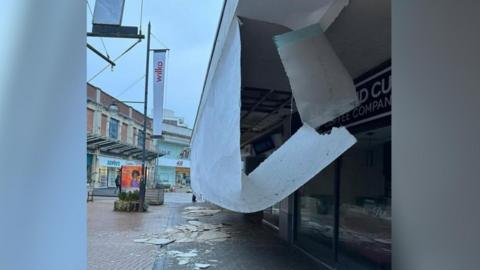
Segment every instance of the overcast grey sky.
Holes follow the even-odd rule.
[[[174,110],[178,116],[184,116],[189,127],[193,127],[195,117],[213,42],[222,6],[223,0],[144,0],[142,32],[146,34],[148,21],[151,21],[153,36],[151,42],[151,49],[168,47],[170,50],[167,61],[167,71],[165,97],[165,108]],[[143,101],[144,93],[144,80],[146,53],[146,39],[128,53],[119,59],[113,71],[109,68],[90,82],[120,100],[137,101]],[[141,0],[126,0],[122,25],[135,26],[140,25],[140,12]],[[131,40],[103,38],[108,53],[112,59],[117,57],[136,40]],[[87,81],[108,64],[89,50],[87,50]],[[89,37],[87,41],[100,51],[106,52],[99,38]],[[152,113],[152,100],[151,81],[152,75],[149,75],[149,90],[148,115]],[[87,8],[87,31],[91,30],[91,15]],[[143,104],[130,104],[135,108],[143,112]],[[95,0],[88,0],[93,12]],[[128,91],[124,90],[136,82]]]

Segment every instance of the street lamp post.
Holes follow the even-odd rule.
[[[147,126],[147,114],[148,88],[149,66],[150,40],[151,25],[149,21],[148,27],[147,40],[146,63],[145,83],[144,114],[143,132],[142,155],[142,180],[140,183],[139,201],[142,211],[144,211],[145,196],[146,190],[146,148]]]

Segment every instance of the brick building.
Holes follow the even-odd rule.
[[[143,124],[144,118],[143,114],[101,90],[101,89],[90,84],[87,84],[87,180],[95,189],[111,190],[116,188],[115,179],[120,172],[121,165],[141,165],[142,155],[143,131]],[[155,159],[161,155],[156,151],[155,142],[151,139],[152,129],[152,119],[147,117],[147,132],[146,145],[147,167],[147,180],[152,180],[154,173]]]

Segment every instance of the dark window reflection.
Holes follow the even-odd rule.
[[[390,127],[355,134],[358,142],[342,156],[340,202],[339,253],[339,269],[391,269],[391,169],[390,154],[391,142]]]
[[[263,211],[264,219],[264,220],[278,228],[279,226],[279,217],[280,203],[276,203],[271,207],[268,208]]]
[[[334,164],[331,164],[301,188],[297,191],[297,212],[296,241],[297,245],[327,263],[332,264],[333,254],[332,246],[334,227],[334,199],[333,195],[334,173]]]

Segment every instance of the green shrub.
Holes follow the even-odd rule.
[[[119,200],[123,201],[127,200],[127,196],[128,196],[126,192],[121,192],[118,196]]]
[[[140,191],[136,190],[132,192],[129,192],[128,195],[128,200],[131,201],[138,201],[139,199],[139,192]]]

